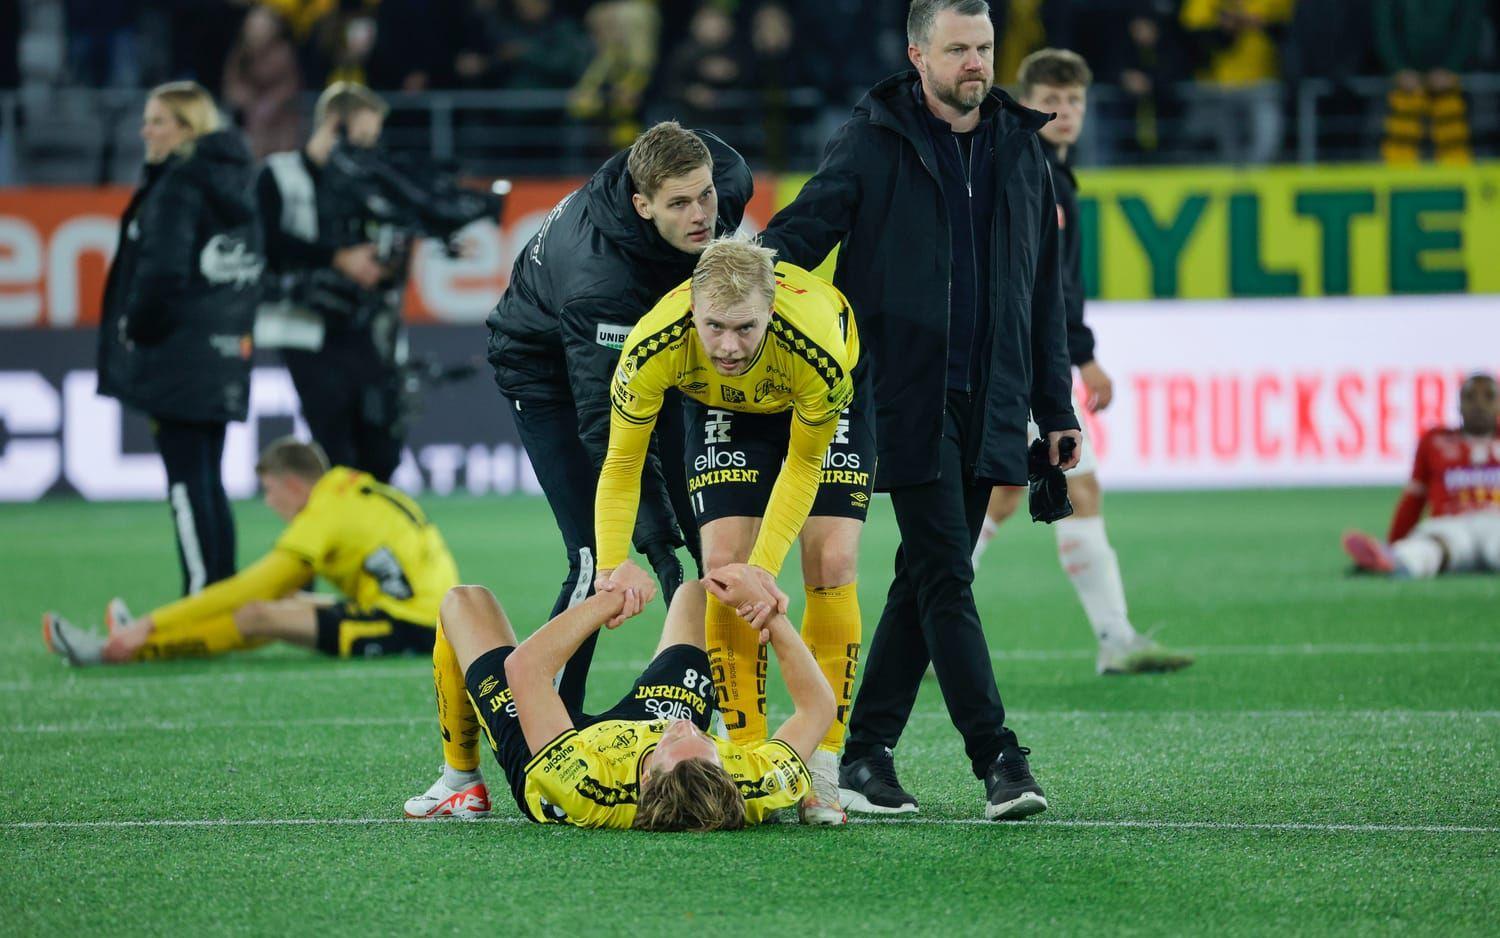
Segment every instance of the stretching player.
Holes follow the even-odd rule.
[[[44,614],[43,631],[48,647],[76,666],[217,655],[279,640],[340,657],[369,657],[401,653],[429,653],[433,646],[435,621],[441,596],[457,582],[456,566],[440,533],[407,495],[347,466],[330,468],[320,448],[287,437],[270,444],[255,467],[269,507],[289,523],[271,551],[253,565],[195,595],[171,603],[133,621],[120,598],[112,601],[107,612],[108,638],[75,627],[55,613]],[[318,576],[324,576],[348,598],[340,603],[294,595]]]
[[[643,595],[614,583],[558,615],[518,646],[515,632],[496,598],[484,587],[456,587],[443,601],[434,658],[440,681],[466,687],[465,716],[441,712],[445,736],[465,745],[445,745],[445,774],[427,793],[406,803],[407,816],[473,818],[489,813],[489,795],[477,767],[475,710],[522,814],[536,822],[663,831],[703,831],[736,829],[763,821],[772,811],[796,804],[812,786],[805,764],[835,718],[834,697],[815,660],[750,568],[733,564],[676,590],[654,658],[621,701],[605,713],[591,717],[567,706],[554,687],[554,676],[581,643],[607,624],[612,627],[642,609]],[[738,744],[706,734],[716,695],[704,644],[705,584],[714,597],[746,617],[735,625],[755,639],[757,627],[768,635],[795,709],[773,738]]]
[[[1478,372],[1465,380],[1460,393],[1461,425],[1457,428],[1438,427],[1428,431],[1418,445],[1412,475],[1391,521],[1386,545],[1363,532],[1351,531],[1344,536],[1343,547],[1360,569],[1399,577],[1430,578],[1442,573],[1479,571],[1500,572],[1500,441],[1497,437],[1497,420],[1500,416],[1495,377]],[[1424,508],[1430,508],[1430,516],[1422,521]]]
[[[601,583],[626,558],[639,495],[642,464],[664,394],[675,387],[686,397],[688,493],[701,533],[705,569],[749,561],[786,611],[775,578],[790,547],[800,536],[806,597],[802,635],[839,698],[838,718],[810,762],[815,787],[799,811],[808,823],[841,824],[846,820],[838,801],[837,773],[861,640],[856,582],[858,542],[873,485],[874,441],[864,403],[854,399],[853,368],[858,358],[858,335],[846,300],[837,289],[799,267],[774,263],[774,252],[748,239],[718,239],[702,252],[691,279],[661,300],[628,335],[613,382],[609,449],[599,481],[595,513]],[[766,654],[728,608],[710,596],[707,606],[707,640],[729,739],[743,745],[765,737]],[[625,582],[649,592],[650,582]]]
[[[1112,396],[1112,381],[1094,356],[1094,336],[1084,321],[1081,239],[1076,182],[1067,155],[1080,136],[1087,110],[1086,97],[1092,74],[1082,57],[1068,50],[1043,49],[1027,57],[1020,66],[1021,104],[1056,117],[1039,130],[1056,189],[1061,238],[1063,291],[1067,314],[1069,356],[1088,392],[1087,407],[1096,412],[1107,408]],[[1177,670],[1193,663],[1193,657],[1169,650],[1135,631],[1128,618],[1125,594],[1117,558],[1105,531],[1095,453],[1085,430],[1076,467],[1067,471],[1069,495],[1075,514],[1053,524],[1061,564],[1073,584],[1098,641],[1096,668],[1100,674],[1128,674]],[[998,486],[994,490],[972,558],[975,568],[998,527],[1016,511],[1026,487]],[[1033,421],[1029,435],[1035,440],[1039,433]]]

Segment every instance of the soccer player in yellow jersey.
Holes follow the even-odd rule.
[[[270,552],[238,574],[132,621],[120,600],[113,601],[106,615],[110,633],[107,639],[73,626],[53,612],[44,615],[44,636],[50,648],[77,666],[224,654],[279,640],[340,657],[367,657],[403,653],[429,653],[433,646],[436,617],[442,596],[457,583],[456,565],[440,533],[408,496],[364,473],[345,467],[329,468],[320,448],[288,438],[270,444],[255,467],[268,505],[289,523]],[[343,602],[330,602],[294,594],[322,575],[346,596]]]
[[[689,494],[701,531],[705,570],[748,560],[785,609],[785,599],[774,580],[792,543],[800,538],[806,597],[802,634],[839,699],[838,718],[810,762],[815,788],[799,809],[805,823],[837,824],[845,821],[838,799],[837,766],[862,638],[855,581],[858,543],[872,488],[875,446],[868,412],[856,395],[854,371],[860,352],[855,320],[843,295],[829,283],[796,266],[774,263],[774,253],[751,240],[726,237],[704,249],[690,281],[668,295],[629,333],[613,380],[610,442],[597,490],[595,517],[600,583],[618,580],[650,597],[651,583],[645,578],[623,580],[616,570],[626,558],[638,500],[641,468],[664,392],[675,387],[688,399],[686,457]],[[765,649],[734,622],[734,612],[710,596],[707,605],[707,642],[728,733],[736,743],[765,738]]]
[[[483,587],[465,586],[451,591],[442,603],[435,661],[438,669],[460,677],[522,814],[534,821],[590,828],[631,828],[661,831],[702,831],[736,829],[764,821],[773,811],[797,804],[812,785],[805,765],[835,717],[834,697],[814,658],[761,583],[759,575],[744,565],[730,565],[676,590],[654,658],[622,700],[605,713],[591,717],[568,707],[554,688],[554,677],[580,644],[604,626],[617,624],[643,608],[641,596],[613,586],[564,611],[520,644],[496,597]],[[746,619],[735,624],[756,642],[758,627],[769,636],[795,710],[772,738],[738,743],[706,735],[716,695],[704,644],[705,587]],[[408,802],[407,815],[473,817],[488,813],[488,795],[475,761],[467,788],[452,792],[448,810],[413,811],[413,805],[446,789],[442,779],[429,794]]]

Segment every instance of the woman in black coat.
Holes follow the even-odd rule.
[[[147,414],[164,463],[186,595],[235,572],[234,524],[220,470],[227,422],[247,417],[252,333],[262,262],[252,191],[251,155],[239,137],[219,130],[219,117],[209,93],[193,82],[176,82],[155,88],[147,100],[141,134],[147,148],[144,178],[122,217],[118,246],[106,283],[99,339],[99,392]]]

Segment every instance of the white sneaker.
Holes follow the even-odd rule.
[[[404,814],[410,818],[455,818],[468,820],[488,816],[491,808],[487,787],[482,779],[459,790],[449,788],[441,774],[437,781],[424,793],[405,801]]]
[[[100,636],[73,625],[55,612],[46,612],[42,619],[43,640],[50,651],[66,659],[72,666],[87,666],[104,664],[102,653],[105,642]]]
[[[840,805],[838,777],[838,758],[836,754],[818,748],[807,762],[813,784],[812,791],[798,804],[798,814],[802,824],[817,826],[833,826],[847,824],[847,817]]]
[[[126,605],[124,600],[118,596],[110,600],[106,608],[104,621],[108,635],[112,636],[118,631],[133,625],[134,617]]]
[[[1127,675],[1153,673],[1167,673],[1185,668],[1193,664],[1195,659],[1192,655],[1172,650],[1156,642],[1152,636],[1138,634],[1119,646],[1100,646],[1096,660],[1096,672],[1101,675]]]

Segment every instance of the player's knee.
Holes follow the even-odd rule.
[[[475,585],[461,585],[450,588],[445,595],[440,606],[440,615],[445,631],[449,633],[466,622],[470,622],[492,610],[498,611],[500,607],[497,599],[488,588]]]
[[[1007,486],[994,488],[988,511],[989,518],[997,524],[1002,523],[1014,514],[1019,506],[1022,494],[1025,490],[1019,487]]]
[[[1079,473],[1068,478],[1068,495],[1073,506],[1075,517],[1094,517],[1100,515],[1102,508],[1102,492],[1097,477],[1094,473]]]
[[[727,565],[737,563],[743,563],[748,561],[748,551],[738,549],[738,545],[730,545],[716,544],[710,547],[704,547],[704,571],[712,571]]]
[[[259,635],[261,630],[269,620],[269,605],[264,602],[250,602],[238,608],[232,616],[236,627],[244,637],[251,637]]]
[[[804,551],[804,581],[808,587],[819,588],[840,586],[853,582],[857,576],[858,553],[856,544],[847,544],[832,540],[822,543],[816,551]]]

